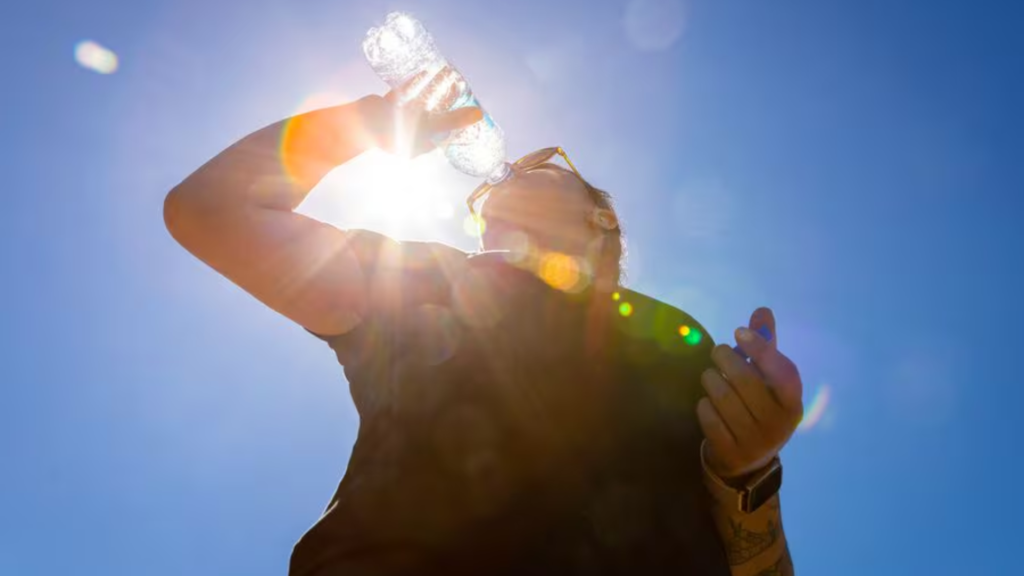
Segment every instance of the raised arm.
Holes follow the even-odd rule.
[[[713,509],[713,516],[724,545],[732,576],[794,576],[794,567],[783,528],[779,496],[777,495],[759,509],[749,514],[740,513],[737,509],[734,500],[722,499],[715,502]]]
[[[795,430],[802,415],[802,383],[796,365],[778,350],[774,315],[768,308],[760,308],[751,315],[749,327],[737,329],[737,343],[749,358],[749,362],[727,345],[719,345],[711,352],[715,368],[707,370],[701,379],[708,396],[697,404],[698,417],[706,438],[701,455],[705,468],[705,482],[713,497],[712,513],[724,546],[733,576],[793,576],[794,568],[783,529],[778,494],[752,511],[741,511],[734,489],[766,477],[777,463],[776,458]],[[755,331],[766,327],[773,338],[768,342]]]
[[[170,233],[187,250],[271,308],[318,334],[339,335],[357,326],[365,309],[366,296],[362,269],[349,247],[349,233],[294,212],[313,187],[331,170],[374,146],[391,147],[396,137],[414,144],[405,148],[423,151],[430,133],[468,125],[480,118],[476,108],[428,118],[413,110],[404,110],[404,122],[393,122],[397,111],[389,98],[370,96],[349,104],[306,113],[269,125],[239,140],[187,177],[166,196],[163,218]],[[394,135],[395,125],[421,127],[418,132]]]

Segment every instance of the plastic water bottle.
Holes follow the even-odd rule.
[[[363,43],[364,54],[376,74],[393,88],[403,87],[400,104],[416,101],[429,113],[440,113],[463,107],[480,106],[462,74],[446,60],[436,47],[432,37],[418,20],[405,13],[395,12],[388,14],[384,25],[369,30]],[[454,131],[438,141],[450,163],[461,172],[496,183],[511,173],[506,158],[506,141],[503,131],[484,110],[482,120],[462,129]]]

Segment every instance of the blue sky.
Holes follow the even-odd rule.
[[[241,135],[299,110],[384,90],[360,56],[361,35],[396,7],[420,16],[507,134],[512,154],[561,143],[589,179],[615,193],[630,241],[630,286],[691,311],[721,341],[762,303],[777,312],[779,343],[802,367],[808,405],[826,389],[821,417],[785,449],[784,519],[798,568],[804,575],[1012,573],[1024,506],[1019,495],[1022,318],[1019,215],[1024,205],[1024,38],[1019,3],[924,0],[845,2],[714,0],[621,0],[545,2],[250,0],[152,2],[39,0],[0,7],[0,91],[4,206],[0,213],[0,383],[0,574],[284,575],[291,546],[322,510],[345,466],[357,420],[331,351],[207,269],[174,244],[161,224],[162,195],[195,168]],[[404,238],[431,238],[473,248],[461,225],[461,201],[474,182],[451,172],[436,154],[405,168],[419,188],[381,173],[395,161],[373,154],[333,173],[301,209],[338,225],[377,228]],[[119,55],[117,72],[102,75],[75,64],[74,47],[90,38]],[[407,208],[386,218],[379,207],[393,199]]]

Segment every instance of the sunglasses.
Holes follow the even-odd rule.
[[[562,157],[565,162],[573,172],[584,184],[589,186],[561,147],[549,147],[527,154],[516,161],[511,165],[512,173],[509,177],[497,183],[485,182],[476,188],[467,199],[467,206],[471,215],[475,218],[477,217],[477,206],[495,186],[505,182],[519,174],[528,172],[543,165],[557,155]]]

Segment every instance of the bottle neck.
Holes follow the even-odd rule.
[[[493,186],[501,183],[508,179],[512,174],[512,165],[508,162],[503,162],[495,171],[486,178],[487,183]]]

